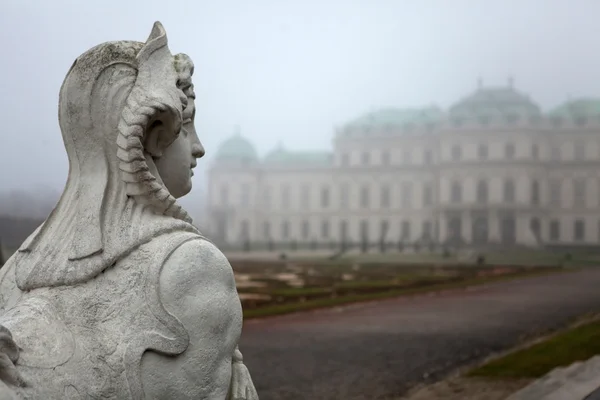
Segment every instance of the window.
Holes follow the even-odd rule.
[[[270,230],[271,226],[269,222],[264,222],[263,227],[263,234],[265,239],[268,240],[271,238],[271,232]]]
[[[301,190],[300,197],[301,195],[301,202],[300,206],[305,209],[310,209],[311,204],[310,203],[310,186],[308,185],[302,185]]]
[[[242,184],[240,189],[241,191],[240,199],[242,208],[243,207],[249,207],[250,205],[250,186],[247,184]]]
[[[454,203],[460,203],[462,200],[462,188],[460,182],[453,182],[451,186],[451,202]]]
[[[422,230],[423,228],[423,235],[422,233],[423,238],[428,240],[432,238],[432,225],[431,221],[425,221],[424,220]]]
[[[369,188],[368,186],[364,186],[361,188],[360,199],[360,203],[362,208],[368,208],[369,206]]]
[[[308,239],[310,232],[310,230],[309,221],[305,220],[302,221],[301,230],[301,235],[304,240]]]
[[[561,150],[559,146],[557,145],[555,145],[551,147],[550,156],[551,160],[554,161],[560,161],[561,159]]]
[[[428,149],[426,149],[424,153],[424,164],[427,165],[432,165],[433,163],[433,155],[432,150]]]
[[[504,183],[504,201],[510,203],[514,202],[515,200],[515,185],[513,180],[511,179],[506,179]]]
[[[585,180],[581,178],[575,179],[573,183],[574,189],[573,198],[574,196],[574,207],[580,208],[585,207],[586,199],[586,189]]]
[[[585,238],[585,224],[583,220],[575,220],[574,223],[574,240],[577,241],[583,241]]]
[[[386,220],[382,220],[380,223],[380,237],[383,241],[384,240],[386,236],[389,229],[389,222]]]
[[[290,198],[290,190],[289,186],[285,185],[281,188],[281,204],[283,209],[285,209],[289,208]]]
[[[537,180],[533,180],[531,184],[531,204],[534,205],[539,205],[540,203],[540,190],[539,183]]]
[[[330,191],[328,187],[324,187],[322,188],[321,189],[321,204],[323,208],[325,208],[329,207],[330,203]]]
[[[401,240],[406,241],[406,240],[410,240],[410,222],[405,220],[401,222]]]
[[[321,235],[323,239],[327,239],[329,236],[329,221],[325,220],[321,222]]]
[[[361,240],[364,242],[368,242],[368,221],[366,220],[362,220],[360,223],[360,230]]]
[[[339,227],[340,229],[340,239],[343,243],[347,238],[348,234],[348,230],[347,228],[348,224],[346,220],[341,220],[340,223]]]
[[[460,146],[458,145],[453,145],[451,149],[451,157],[452,161],[460,161],[460,160],[462,157],[462,151]]]
[[[433,204],[433,194],[432,185],[430,184],[426,184],[423,189],[423,205],[426,206],[432,206]]]
[[[509,143],[505,145],[505,155],[506,159],[513,159],[515,156],[516,151],[515,146],[513,143]]]
[[[537,218],[532,218],[531,220],[530,227],[532,232],[536,239],[538,239],[540,238],[541,228],[541,224],[539,219]]]
[[[220,202],[222,206],[227,206],[229,202],[229,191],[227,186],[222,186],[220,190]]]
[[[560,240],[560,225],[559,221],[555,220],[551,220],[550,223],[550,230],[549,234],[551,242],[552,241],[556,241]]]
[[[248,221],[244,220],[243,222],[242,220],[240,232],[241,239],[245,241],[249,239],[249,232],[250,230]]]
[[[289,223],[288,221],[284,221],[282,222],[281,231],[281,235],[284,240],[289,239],[290,233],[290,228]]]
[[[406,207],[407,208],[412,207],[412,200],[413,196],[412,189],[412,183],[408,182],[406,182],[402,184],[401,193],[402,197],[401,199],[402,207]]]
[[[410,150],[406,149],[403,152],[402,157],[404,165],[405,164],[411,164],[412,162],[412,154]]]
[[[574,159],[577,161],[584,161],[586,157],[585,156],[585,151],[586,151],[584,143],[576,143],[574,149]]]
[[[550,206],[555,207],[560,207],[561,205],[561,182],[558,180],[553,180],[549,182],[550,194]]]
[[[347,153],[343,153],[341,156],[341,165],[344,166],[348,166],[349,164],[349,154]]]
[[[381,155],[381,161],[382,165],[386,166],[390,164],[390,155],[389,151],[383,151]]]
[[[539,158],[539,147],[537,144],[533,144],[531,148],[531,158],[535,160],[538,160]]]
[[[368,165],[370,162],[370,154],[366,151],[362,153],[362,156],[361,160],[363,165]]]
[[[270,209],[271,207],[271,189],[269,186],[265,186],[262,190],[263,208],[266,209]]]
[[[477,189],[476,194],[477,198],[477,202],[480,203],[484,204],[488,202],[488,185],[486,181],[484,180],[480,180],[477,184]]]
[[[381,187],[381,193],[380,202],[381,208],[389,208],[390,206],[390,189],[389,185],[385,184],[385,185]]]
[[[349,185],[346,183],[342,183],[340,186],[340,207],[343,209],[347,209],[349,206]]]
[[[488,149],[487,145],[483,144],[479,144],[478,149],[478,158],[481,160],[486,160],[488,157]]]

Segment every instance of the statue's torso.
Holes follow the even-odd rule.
[[[170,293],[161,293],[160,282],[161,276],[170,271],[163,271],[164,262],[174,251],[185,243],[204,240],[196,234],[179,232],[163,235],[142,246],[97,277],[83,284],[66,287],[36,289],[30,292],[19,293],[9,290],[14,286],[14,271],[5,271],[0,282],[5,307],[0,323],[10,329],[16,342],[23,350],[16,367],[29,385],[18,392],[24,399],[81,399],[86,398],[121,399],[165,398],[160,394],[144,390],[143,383],[149,374],[155,381],[161,379],[172,380],[178,373],[179,363],[165,363],[166,371],[152,371],[163,366],[160,362],[148,363],[142,371],[142,359],[146,350],[154,350],[170,360],[183,359],[188,348],[201,347],[203,343],[189,343],[196,339],[188,331],[194,327],[178,316]],[[229,328],[222,334],[229,338],[226,347],[238,341],[241,329],[241,311],[238,298],[227,302],[228,311],[220,312],[221,324]],[[200,377],[205,366],[198,360],[196,373]],[[223,354],[231,353],[234,349],[222,348]],[[228,363],[225,356],[220,364]],[[186,369],[185,374],[195,373]],[[170,299],[165,304],[163,297]]]

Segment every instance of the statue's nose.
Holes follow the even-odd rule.
[[[192,148],[192,154],[194,158],[200,158],[204,156],[205,154],[205,150],[203,146],[199,143],[195,143]]]

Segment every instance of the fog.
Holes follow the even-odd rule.
[[[513,76],[516,88],[532,96],[546,110],[572,97],[600,96],[600,59],[597,21],[600,5],[596,0],[437,0],[407,1],[393,0],[213,1],[129,1],[3,0],[0,6],[0,35],[3,39],[3,55],[0,67],[0,111],[2,119],[0,150],[0,192],[50,190],[61,191],[69,168],[57,122],[58,90],[66,73],[76,57],[94,45],[111,40],[145,40],[155,20],[160,20],[167,30],[172,51],[188,53],[196,63],[197,129],[208,153],[195,176],[196,188],[186,204],[199,203],[206,169],[220,142],[232,133],[237,124],[263,155],[280,141],[294,149],[330,149],[333,129],[362,113],[381,107],[421,106],[435,104],[445,108],[475,89],[479,77],[485,85],[503,85]]]

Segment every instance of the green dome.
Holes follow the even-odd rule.
[[[596,118],[600,117],[600,99],[584,98],[572,100],[557,107],[548,113],[550,117],[558,117],[567,119]]]
[[[480,88],[474,93],[464,98],[450,108],[449,113],[451,118],[455,119],[459,118],[467,120],[480,119],[480,120],[497,117],[503,117],[511,119],[516,119],[522,117],[540,116],[541,112],[539,106],[532,101],[529,97],[517,91],[513,87],[492,88]]]
[[[215,157],[217,161],[230,161],[253,162],[258,161],[257,151],[250,141],[243,137],[238,132],[231,137],[223,142],[218,149]]]
[[[363,133],[376,132],[381,132],[382,130],[399,129],[403,129],[416,126],[429,126],[434,124],[443,118],[443,111],[437,107],[428,107],[426,108],[414,108],[410,109],[390,108],[381,109],[364,115],[345,125],[344,130],[351,133],[357,130],[363,131]]]

